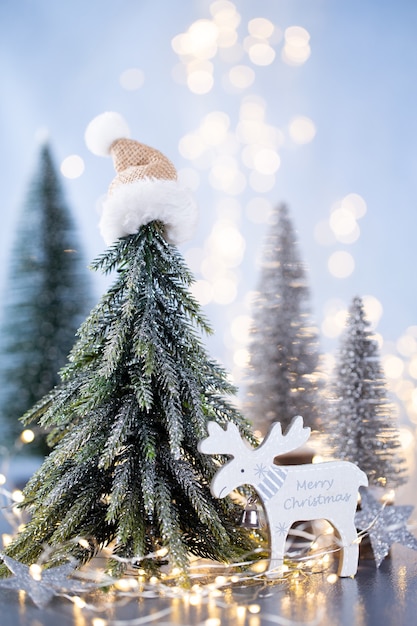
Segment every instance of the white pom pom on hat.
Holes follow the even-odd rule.
[[[105,112],[94,118],[88,125],[85,132],[85,137],[86,145],[93,154],[100,156],[109,156],[112,144],[118,139],[130,137],[130,131],[126,121],[119,113],[113,112]]]
[[[95,154],[101,156],[112,155],[117,174],[110,186],[104,203],[99,226],[102,236],[108,245],[120,238],[137,232],[141,226],[155,220],[164,222],[166,239],[171,243],[180,243],[190,238],[194,232],[197,221],[197,208],[191,193],[177,181],[177,173],[175,167],[167,157],[157,150],[130,138],[128,125],[119,113],[108,112],[100,115],[91,121],[86,130],[85,137],[88,148]]]

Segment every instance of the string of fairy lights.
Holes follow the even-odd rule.
[[[329,523],[319,520],[312,529],[305,523],[290,531],[287,546],[287,557],[282,570],[272,579],[265,577],[269,563],[255,551],[244,561],[226,565],[191,556],[189,569],[190,585],[187,589],[178,584],[178,572],[169,566],[163,567],[159,575],[148,578],[135,560],[123,559],[111,553],[111,546],[102,550],[92,562],[78,570],[74,569],[64,575],[43,567],[49,555],[42,556],[22,573],[16,570],[16,586],[25,592],[36,606],[43,609],[55,596],[67,600],[67,609],[72,615],[75,626],[85,625],[88,617],[90,626],[134,626],[149,623],[163,623],[167,624],[186,623],[190,610],[201,611],[201,620],[195,623],[204,626],[220,626],[226,609],[229,618],[238,624],[256,626],[261,623],[261,601],[278,584],[288,586],[295,594],[299,588],[307,603],[311,619],[302,622],[306,626],[320,623],[322,616],[320,601],[321,592],[307,592],[305,585],[312,574],[322,573],[327,584],[334,585],[339,578],[332,570],[332,561],[341,549]],[[18,506],[21,501],[21,493],[18,489],[10,493],[1,480],[0,495],[3,510],[10,525],[10,533],[2,533],[3,545],[7,545],[25,521]],[[125,575],[117,579],[109,577],[105,572],[105,562],[109,557],[124,561],[128,567]],[[286,604],[284,595],[282,599],[282,611],[275,614],[270,622],[289,626],[296,626],[297,622],[290,620],[291,606]],[[136,600],[141,600],[139,617],[116,617],[117,610]],[[145,603],[154,599],[169,600],[168,606],[158,604],[157,608]],[[163,548],[156,553],[143,558],[166,557],[167,550]],[[74,539],[87,548],[90,541],[81,537]],[[44,590],[46,584],[50,587],[45,601]],[[262,610],[262,619],[271,619]],[[21,602],[21,614],[25,611],[25,603]],[[244,597],[238,592],[245,589]],[[266,549],[260,548],[257,552],[262,553]]]

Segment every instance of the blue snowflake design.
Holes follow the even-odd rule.
[[[279,524],[275,526],[275,530],[277,534],[282,535],[287,535],[288,533],[289,528],[284,524],[283,523],[279,523]]]
[[[268,466],[267,466],[263,464],[257,464],[255,467],[255,474],[256,476],[262,478],[260,479],[264,479],[267,472]]]

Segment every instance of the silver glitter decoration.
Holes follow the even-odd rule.
[[[40,571],[39,578],[34,576],[29,567],[5,555],[0,553],[0,557],[15,576],[6,579],[0,580],[0,586],[6,588],[18,590],[24,590],[30,597],[36,606],[43,608],[49,603],[52,597],[65,590],[71,589],[74,582],[79,589],[81,583],[69,580],[68,577],[74,571],[75,563],[68,563],[48,569]]]
[[[377,568],[378,568],[394,543],[398,543],[417,551],[417,540],[412,533],[409,532],[406,526],[406,521],[410,516],[414,508],[413,506],[403,506],[385,505],[375,500],[368,490],[361,489],[361,510],[356,513],[355,518],[355,523],[358,529],[366,531],[369,536]]]

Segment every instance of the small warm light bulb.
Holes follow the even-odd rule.
[[[123,592],[127,592],[137,587],[137,583],[135,579],[131,578],[123,578],[118,580],[117,580],[115,584],[114,585],[117,589]]]
[[[216,584],[219,585],[223,585],[227,582],[227,578],[224,576],[217,576],[215,579]]]
[[[198,594],[191,594],[189,597],[189,604],[193,606],[198,606],[200,603],[201,605],[201,596]]]
[[[6,547],[12,542],[13,538],[10,534],[4,533],[2,535],[2,539],[3,547]]]
[[[12,498],[14,502],[19,503],[23,502],[24,500],[24,496],[21,490],[17,490],[17,489],[12,492]]]
[[[242,619],[245,617],[246,611],[246,607],[244,606],[238,606],[236,609],[236,613],[238,618]]]
[[[265,569],[265,564],[260,561],[253,563],[252,570],[256,573],[262,573]]]
[[[32,564],[29,568],[29,573],[32,578],[37,581],[40,581],[42,578],[42,568],[40,565],[36,564]]]
[[[89,542],[85,539],[82,538],[78,540],[78,544],[82,547],[89,550],[90,546]]]
[[[165,547],[160,549],[156,552],[156,556],[159,557],[165,557],[168,553],[168,549]]]
[[[95,617],[92,620],[92,626],[107,626],[107,620],[101,618]]]
[[[73,599],[74,604],[79,608],[81,609],[85,607],[86,606],[86,602],[80,597],[78,596],[74,596]]]
[[[0,485],[4,485],[6,482],[6,477],[5,475],[0,473]]]
[[[337,574],[334,574],[334,573],[327,576],[327,582],[330,584],[335,584],[337,582],[338,578]]]
[[[21,433],[20,438],[20,440],[25,444],[30,443],[35,439],[35,435],[34,432],[30,429],[26,429]]]
[[[218,618],[211,617],[211,618],[206,619],[204,623],[204,626],[221,626],[221,620]]]
[[[312,463],[314,464],[321,463],[325,461],[325,457],[324,457],[319,454],[315,454],[312,459]]]
[[[381,499],[381,502],[385,504],[390,505],[394,504],[395,498],[395,491],[392,489],[391,489],[384,494],[383,495]]]

